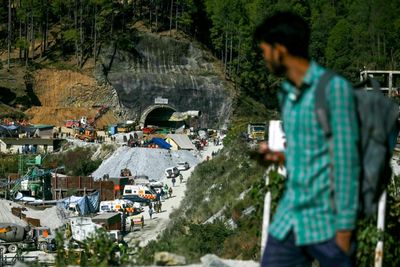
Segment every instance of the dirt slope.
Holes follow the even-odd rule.
[[[110,105],[110,93],[108,88],[97,84],[96,80],[92,77],[78,72],[67,70],[43,69],[36,72],[34,76],[34,91],[42,106],[32,107],[25,112],[29,117],[32,124],[52,124],[58,126],[64,125],[66,120],[75,119],[79,119],[83,116],[90,118],[94,117],[98,109],[92,106],[106,105]],[[96,125],[99,129],[108,124],[118,123],[119,119],[114,113],[112,108],[97,121]]]
[[[28,120],[33,124],[49,124],[57,126],[61,126],[64,125],[66,120],[79,119],[83,116],[90,118],[94,117],[97,111],[97,108],[78,108],[70,107],[72,108],[56,107],[33,107],[24,112],[32,119]],[[116,124],[119,120],[112,111],[107,111],[96,123],[96,127],[100,129],[109,124]]]

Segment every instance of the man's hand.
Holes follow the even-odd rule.
[[[284,164],[285,158],[283,152],[279,152],[270,150],[267,143],[265,142],[261,142],[259,145],[258,152],[261,156],[263,161],[266,163],[282,165]]]
[[[352,231],[348,231],[342,230],[344,231],[337,231],[336,234],[336,243],[343,252],[348,253],[349,253],[350,249],[351,239]]]

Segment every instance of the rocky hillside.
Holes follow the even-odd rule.
[[[100,81],[104,80],[108,81],[118,94],[118,99],[122,107],[128,110],[127,114],[130,118],[139,119],[142,112],[154,103],[155,98],[160,97],[168,99],[168,105],[179,111],[198,110],[202,111],[203,115],[200,120],[203,127],[210,127],[225,124],[232,111],[233,90],[221,74],[221,69],[215,58],[196,43],[185,40],[177,40],[172,38],[149,33],[138,33],[133,36],[129,51],[120,50],[116,44],[103,49],[100,58],[101,63],[96,66],[96,78]]]
[[[3,68],[1,72],[0,86],[4,92],[0,101],[15,107],[19,104],[21,108],[28,108],[25,112],[31,123],[63,125],[67,119],[78,119],[83,116],[93,117],[100,105],[110,106],[110,111],[106,113],[98,123],[98,127],[128,119],[139,121],[144,112],[155,105],[155,98],[160,97],[168,101],[168,107],[176,111],[200,110],[202,115],[199,121],[201,127],[218,127],[226,125],[232,112],[232,105],[234,94],[233,86],[222,75],[220,63],[207,51],[199,44],[186,38],[176,38],[153,33],[132,31],[129,40],[125,40],[129,45],[122,46],[117,42],[109,42],[102,45],[95,65],[93,59],[87,60],[81,71],[74,68],[72,59],[63,61],[59,59],[53,61],[44,57],[35,68],[28,68],[15,64],[10,73]]]

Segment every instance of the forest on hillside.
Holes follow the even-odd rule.
[[[3,67],[7,67],[11,64],[35,65],[35,61],[44,57],[51,60],[62,60],[73,57],[77,69],[81,69],[87,59],[92,57],[95,62],[101,45],[106,42],[115,42],[122,48],[130,48],[135,23],[140,22],[145,24],[147,30],[153,32],[166,32],[172,35],[177,32],[185,33],[188,38],[196,39],[209,47],[222,62],[226,77],[234,82],[246,94],[257,100],[262,100],[267,107],[274,107],[274,101],[264,101],[276,91],[276,80],[268,75],[257,47],[252,38],[253,29],[265,16],[279,10],[291,10],[300,14],[309,21],[312,31],[310,52],[314,59],[356,82],[360,68],[393,70],[399,69],[400,53],[400,0],[374,0],[188,0],[3,0],[0,5],[0,53],[3,59]],[[7,56],[13,52],[18,54],[18,58]]]

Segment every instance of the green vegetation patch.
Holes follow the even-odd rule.
[[[57,154],[53,154],[46,157],[43,164],[45,168],[54,169],[58,167],[65,166],[65,172],[67,175],[80,176],[80,175],[85,176],[90,174],[97,169],[100,165],[102,161],[101,159],[96,160],[92,160],[91,158],[95,151],[91,148],[85,148],[79,147]]]

